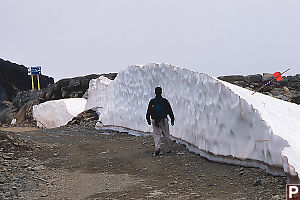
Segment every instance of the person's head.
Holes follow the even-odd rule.
[[[161,95],[162,93],[162,88],[160,87],[156,87],[155,90],[155,94],[157,95]]]

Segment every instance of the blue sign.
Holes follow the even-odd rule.
[[[30,74],[30,75],[34,75],[41,74],[41,67],[32,67],[29,69],[28,70]]]

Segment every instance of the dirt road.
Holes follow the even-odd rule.
[[[0,178],[0,199],[107,199],[211,199],[278,199],[285,194],[285,177],[274,177],[256,168],[248,168],[218,163],[209,161],[193,153],[188,152],[184,146],[172,141],[172,153],[156,157],[152,157],[153,147],[152,137],[138,137],[115,131],[96,130],[91,126],[72,126],[46,130],[36,129],[17,132],[11,128],[9,133],[30,142],[34,146],[33,150],[25,153],[12,155],[11,158],[0,158],[0,168],[2,176],[2,183]]]

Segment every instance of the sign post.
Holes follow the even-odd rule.
[[[31,75],[32,85],[32,90],[34,90],[34,80],[33,75]]]
[[[33,76],[36,75],[37,75],[38,90],[40,90],[40,83],[39,74],[41,74],[41,67],[39,66],[37,67],[32,67],[29,69],[28,67],[28,74],[31,75],[32,83],[32,90],[34,90],[34,80]]]
[[[258,89],[251,94],[253,95],[257,92],[261,90],[263,88],[271,83],[274,79],[274,77],[276,81],[277,80],[279,82],[283,79],[281,75],[285,73],[291,69],[288,69],[283,72],[281,74],[280,72],[276,72],[273,74],[273,78],[265,84],[263,85]]]
[[[39,74],[37,74],[37,78],[38,86],[38,90],[40,90],[40,83],[39,78]]]

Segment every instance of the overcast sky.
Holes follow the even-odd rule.
[[[207,73],[214,76],[234,74],[250,74],[268,72],[283,71],[289,67],[293,69],[287,74],[295,74],[300,73],[300,0],[294,0],[168,0],[51,0],[47,1],[35,0],[0,0],[0,58],[27,66],[27,67],[40,65],[44,74],[54,77],[56,81],[62,78],[89,74],[94,73],[118,72],[130,65],[157,62],[164,62]]]

